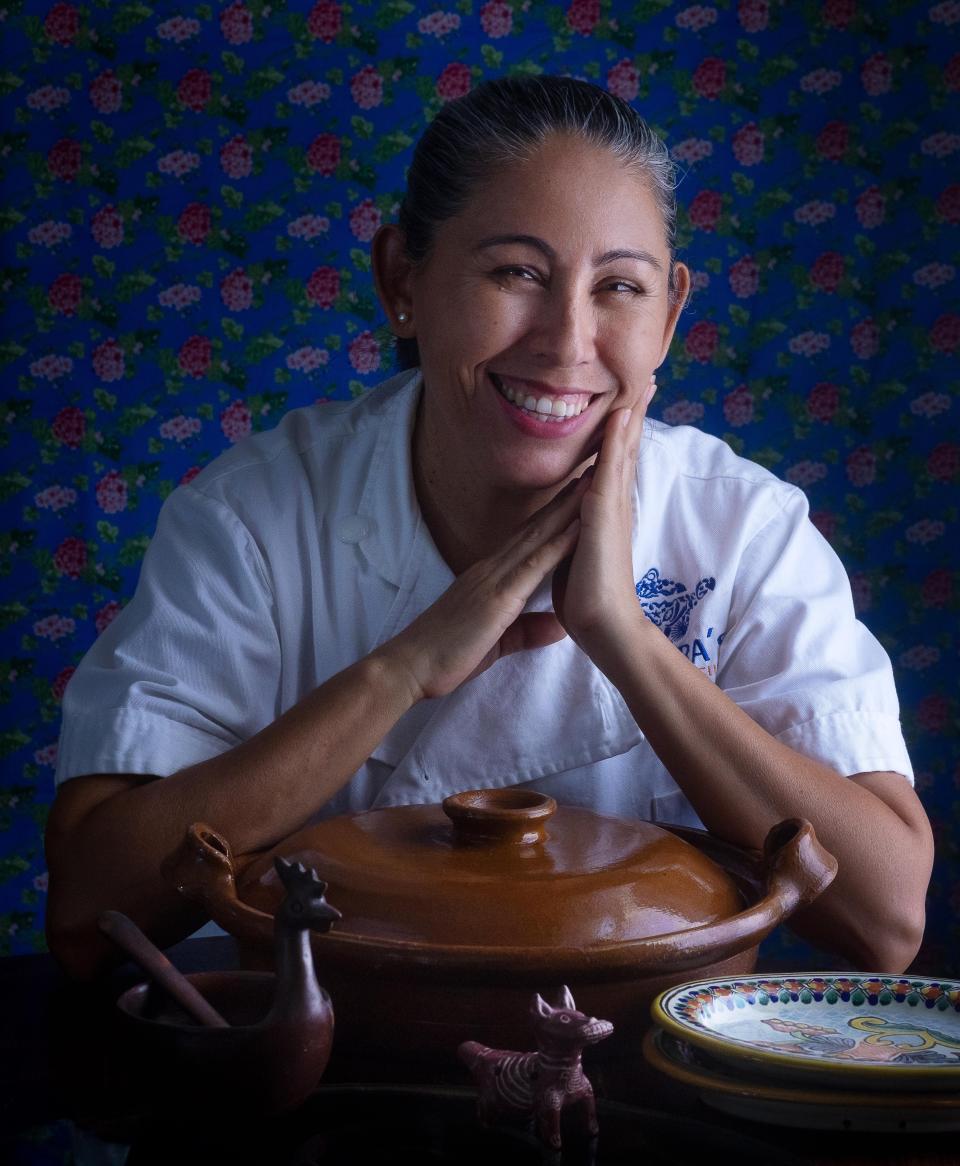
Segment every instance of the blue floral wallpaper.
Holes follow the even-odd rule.
[[[957,729],[958,491],[957,377],[960,214],[960,1],[724,0],[702,5],[655,0],[456,0],[437,6],[394,0],[149,3],[143,0],[0,0],[2,396],[0,671],[0,953],[42,950],[46,878],[41,835],[53,788],[60,699],[81,654],[128,600],[162,500],[225,447],[297,405],[360,394],[392,370],[392,351],[370,278],[368,245],[378,225],[395,214],[412,142],[439,107],[487,77],[518,71],[560,71],[588,78],[635,104],[665,136],[682,170],[679,250],[694,272],[694,295],[664,369],[655,415],[706,428],[809,493],[814,520],[846,562],[860,614],[893,656],[920,792],[936,825],[938,852],[927,937],[916,972],[960,975],[960,752]],[[784,931],[773,948],[802,966],[812,956]]]

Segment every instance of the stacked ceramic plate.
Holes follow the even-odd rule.
[[[826,972],[744,977],[728,981],[702,980],[679,985],[661,994],[652,1005],[654,1024],[644,1041],[644,1055],[656,1069],[697,1089],[706,1102],[719,1109],[753,1120],[816,1128],[906,1131],[960,1129],[960,982]]]

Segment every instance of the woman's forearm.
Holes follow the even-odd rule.
[[[523,613],[528,597],[575,543],[577,510],[586,482],[573,482],[522,526],[499,552],[466,568],[443,595],[394,638],[318,687],[258,734],[229,751],[158,781],[128,776],[94,775],[72,779],[59,789],[46,833],[49,869],[48,938],[52,950],[75,975],[93,975],[111,953],[97,930],[98,915],[108,907],[128,913],[155,941],[169,944],[189,933],[198,923],[197,911],[164,882],[160,864],[180,844],[189,825],[202,820],[221,833],[238,853],[264,849],[301,828],[355,773],[405,712],[423,698],[445,695],[507,653],[545,646],[563,637],[563,629],[551,613]]]
[[[628,629],[591,655],[623,695],[645,736],[710,832],[740,846],[760,848],[769,829],[784,818],[799,817],[811,821],[820,841],[838,859],[839,873],[830,888],[791,922],[796,930],[815,943],[843,955],[866,970],[900,972],[913,960],[923,932],[924,901],[932,864],[932,837],[926,815],[908,782],[897,774],[866,774],[848,778],[776,741],[689,662],[639,610]]]
[[[345,784],[414,701],[405,671],[392,664],[389,655],[373,654],[329,680],[252,739],[223,754],[162,779],[109,775],[76,778],[60,787],[45,835],[51,882],[46,924],[50,948],[70,973],[84,978],[94,974],[116,954],[96,929],[100,913],[109,907],[129,915],[163,947],[189,934],[205,918],[195,905],[184,900],[163,878],[160,864],[179,846],[190,823],[203,820],[223,835],[238,854],[266,848],[298,829]]]

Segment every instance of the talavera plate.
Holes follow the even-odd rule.
[[[788,1127],[859,1132],[885,1132],[909,1135],[960,1130],[960,1092],[909,1090],[901,1091],[841,1088],[823,1084],[767,1080],[765,1074],[748,1075],[730,1069],[689,1043],[654,1027],[643,1038],[643,1055],[652,1067],[696,1091],[710,1107],[748,1120]]]
[[[825,972],[775,976],[750,976],[727,981],[702,980],[679,985],[661,994],[652,1005],[653,1020],[671,1035],[709,1053],[713,1059],[743,1073],[848,1088],[960,1090],[960,983],[920,978],[873,976]]]

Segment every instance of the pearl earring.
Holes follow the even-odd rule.
[[[406,312],[400,311],[397,316],[398,322],[404,323],[408,320],[408,316]]]

